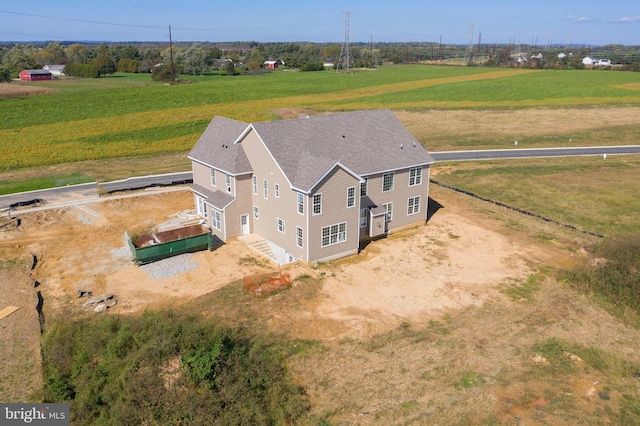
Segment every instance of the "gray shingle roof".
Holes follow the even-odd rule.
[[[193,184],[190,189],[195,192],[201,195],[205,198],[207,203],[210,204],[220,210],[223,210],[236,199],[232,196],[222,191],[216,190],[210,190],[201,186],[197,184]]]
[[[236,140],[249,125],[246,123],[222,117],[216,116],[209,124],[194,147],[189,154],[189,158],[203,163],[233,175],[248,173],[253,170],[240,144],[233,144]]]
[[[364,177],[377,173],[433,163],[433,159],[389,109],[320,115],[297,119],[255,123],[251,124],[282,169],[293,186],[307,192],[331,169],[339,163],[356,174]],[[249,125],[243,122],[215,116],[188,157],[234,175],[251,172],[252,168],[242,148],[242,143],[233,144],[247,129]]]
[[[307,191],[338,162],[357,174],[364,176],[386,171],[433,163],[433,159],[389,109],[383,110],[361,111],[313,116],[289,120],[256,123],[252,125],[283,170],[294,187]]]

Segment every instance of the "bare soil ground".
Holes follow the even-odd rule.
[[[264,330],[322,343],[317,349],[291,359],[291,369],[312,398],[314,413],[334,424],[447,424],[466,418],[471,424],[483,421],[567,424],[576,416],[588,422],[605,415],[607,407],[616,407],[622,397],[619,383],[599,372],[579,371],[566,380],[538,373],[531,346],[552,336],[613,352],[613,356],[640,363],[640,355],[635,350],[640,334],[543,274],[531,298],[508,298],[509,289],[524,287],[529,276],[542,270],[573,266],[580,258],[586,238],[433,186],[431,196],[438,209],[427,224],[369,244],[359,255],[316,267],[298,264],[285,268],[295,281],[292,288],[264,299],[241,294],[230,303],[225,292],[240,289],[243,276],[278,270],[237,240],[212,251],[189,255],[196,268],[164,279],[156,279],[129,260],[123,232],[142,233],[193,206],[190,191],[150,195],[23,215],[21,227],[0,233],[0,258],[14,262],[0,268],[3,289],[0,306],[15,305],[22,309],[0,321],[2,373],[0,400],[38,399],[39,379],[38,323],[34,313],[33,279],[39,281],[44,300],[45,318],[135,313],[167,306],[193,306],[196,312],[225,318],[232,323],[253,315]],[[105,314],[96,314],[77,297],[77,290],[114,294],[120,302]],[[32,252],[40,259],[34,270],[29,272]],[[540,232],[555,238],[536,239]],[[30,378],[20,382],[21,373]]]

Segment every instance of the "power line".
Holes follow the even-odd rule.
[[[351,10],[344,10],[345,18],[345,36],[343,44],[341,50],[339,61],[336,70],[337,72],[341,70],[347,73],[351,72],[350,71],[350,59],[349,32],[350,18]]]

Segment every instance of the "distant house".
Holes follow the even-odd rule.
[[[64,73],[65,65],[44,65],[43,70],[49,71],[52,75],[53,76],[60,76],[64,75]]]
[[[264,64],[265,68],[270,69],[278,69],[280,64],[280,61],[278,60],[268,60],[264,62]]]
[[[595,63],[594,65],[603,66],[611,66],[611,62],[610,59],[599,59],[596,65]]]
[[[246,123],[218,116],[212,120],[188,156],[192,161],[195,210],[214,234],[223,241],[248,236],[269,249],[261,251],[281,265],[298,260],[309,262],[333,259],[357,253],[362,242],[411,226],[426,222],[427,214],[430,164],[435,161],[390,110],[375,110],[322,115],[270,122]]]
[[[333,68],[334,66],[334,62],[333,58],[326,58],[324,62],[323,63],[323,67],[328,68]]]
[[[51,72],[46,70],[40,69],[36,70],[24,70],[19,73],[20,81],[35,81],[52,80],[52,76]]]
[[[560,59],[562,59],[566,57],[567,55],[565,53],[561,52],[559,53],[558,53],[557,57]]]
[[[598,60],[590,56],[586,56],[588,57],[584,57],[582,60],[583,65],[588,66],[590,66],[595,64],[599,61]]]

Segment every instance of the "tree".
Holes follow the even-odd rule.
[[[24,69],[28,69],[41,68],[35,60],[34,57],[38,50],[37,46],[31,45],[25,45],[17,44],[4,55],[3,60],[4,65],[13,72],[18,72]]]
[[[101,45],[98,49],[96,58],[92,61],[92,65],[93,65],[99,70],[100,76],[108,74],[114,74],[117,70],[117,65],[115,61],[110,53],[109,47],[105,45]]]
[[[11,73],[9,69],[8,68],[0,67],[0,83],[10,82],[11,80]]]
[[[75,43],[70,45],[65,48],[65,53],[67,58],[67,62],[77,63],[79,64],[83,63],[87,58],[87,53],[86,49],[84,45]]]
[[[226,75],[231,76],[235,75],[235,65],[232,61],[228,61],[225,67]]]
[[[172,82],[172,74],[170,65],[166,64],[159,66],[155,66],[152,71],[152,80],[159,82]]]
[[[207,53],[200,47],[196,46],[192,46],[185,49],[181,49],[175,56],[176,61],[179,65],[182,72],[185,74],[197,75],[198,74],[202,75],[208,70],[207,59]]]

